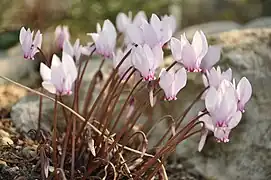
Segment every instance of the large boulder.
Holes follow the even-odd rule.
[[[206,145],[201,153],[197,152],[199,136],[192,138],[179,145],[176,152],[181,156],[187,157],[189,162],[194,164],[195,168],[207,177],[221,180],[238,179],[253,179],[262,180],[271,178],[271,128],[271,120],[270,122],[271,113],[270,109],[271,105],[271,53],[270,49],[271,35],[271,29],[248,29],[246,30],[234,31],[222,33],[212,37],[212,42],[223,45],[223,54],[220,63],[223,69],[231,67],[234,75],[238,81],[242,76],[246,76],[251,82],[253,89],[253,94],[251,99],[247,105],[240,124],[232,131],[231,135],[230,142],[226,144],[218,144],[212,137],[208,138]],[[198,89],[194,85],[191,89]],[[174,107],[180,111],[178,106]]]

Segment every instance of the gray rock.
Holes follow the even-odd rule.
[[[186,33],[187,38],[191,39],[196,31],[201,29],[206,35],[211,35],[215,34],[232,30],[234,30],[238,29],[242,27],[241,25],[233,21],[212,21],[214,22],[209,22],[201,24],[190,26],[186,28],[184,28],[180,33],[179,32],[177,36],[178,38],[181,34]]]
[[[233,31],[220,34],[212,38],[216,39],[216,43],[223,44],[223,56],[220,62],[223,69],[231,66],[234,76],[239,80],[242,76],[246,76],[252,84],[253,90],[253,95],[247,106],[240,124],[235,128],[231,134],[231,139],[229,143],[225,144],[216,143],[212,137],[208,138],[207,143],[201,153],[197,152],[197,148],[199,140],[199,136],[190,139],[178,146],[177,153],[181,156],[188,157],[188,161],[193,164],[199,171],[207,177],[222,180],[226,180],[230,179],[241,180],[245,179],[260,180],[271,179],[271,173],[271,123],[270,121],[271,113],[270,109],[271,105],[271,53],[270,49],[271,35],[271,29],[254,29],[250,30]]]
[[[11,108],[11,118],[15,126],[19,131],[23,132],[27,132],[32,129],[36,130],[38,125],[39,105],[39,96],[35,95],[28,95],[23,98]],[[41,129],[45,130],[47,132],[51,132],[52,122],[54,114],[54,102],[45,98],[43,98],[42,112],[41,125]],[[58,107],[57,116],[58,122],[58,126],[59,130],[63,130],[65,127],[65,121],[63,115],[62,109],[59,105]]]
[[[244,29],[253,28],[267,28],[271,27],[271,17],[262,17],[252,20],[244,25],[242,28]]]
[[[30,87],[36,87],[38,82],[40,81],[40,76],[38,70],[38,65],[39,65],[38,61],[26,60],[23,57],[22,51],[20,46],[19,45],[7,51],[3,52],[0,53],[0,74],[1,76],[5,76],[24,85],[26,85]],[[0,79],[0,84],[8,83],[4,79]]]

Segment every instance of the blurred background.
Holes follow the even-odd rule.
[[[263,16],[267,16],[271,14],[271,0],[154,0],[116,0],[45,0],[0,0],[0,49],[6,49],[18,42],[18,35],[20,27],[23,26],[29,27],[35,29],[41,29],[43,33],[46,32],[53,32],[55,28],[58,24],[65,24],[70,26],[70,30],[73,38],[81,37],[82,41],[87,41],[85,33],[95,31],[96,23],[108,18],[113,22],[115,22],[116,15],[120,12],[125,12],[132,11],[134,14],[140,10],[144,10],[148,16],[152,13],[163,15],[166,14],[172,14],[177,18],[178,30],[188,27],[192,25],[199,24],[211,21],[233,21],[240,24],[244,24],[253,19]]]

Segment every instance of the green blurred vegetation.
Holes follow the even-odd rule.
[[[208,21],[223,20],[232,20],[240,23],[244,23],[254,18],[256,18],[262,15],[271,15],[271,0],[128,0],[130,1],[124,0],[0,0],[0,49],[9,47],[16,43],[17,33],[21,26],[29,27],[32,29],[41,29],[42,32],[53,32],[56,26],[60,24],[65,24],[69,26],[73,38],[77,37],[82,38],[83,42],[87,41],[85,34],[96,30],[96,23],[98,22],[102,23],[103,19],[109,19],[114,23],[118,13],[121,12],[127,13],[131,10],[134,16],[138,11],[143,10],[149,17],[153,12],[159,15],[172,14],[172,6],[179,11],[178,24],[184,27]]]

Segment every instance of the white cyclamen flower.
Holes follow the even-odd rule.
[[[46,90],[53,94],[62,95],[71,95],[72,93],[73,84],[77,77],[77,71],[73,58],[69,55],[67,53],[63,52],[62,57],[62,63],[60,60],[55,54],[53,55],[51,67],[50,68],[45,65],[46,64],[41,63],[40,68],[40,73],[42,77],[43,80],[42,85]]]
[[[33,39],[34,31],[30,32],[32,31],[28,28],[27,31],[23,26],[20,31],[20,33],[19,37],[20,43],[22,47],[22,49],[24,53],[24,58],[26,59],[30,59],[34,60],[34,57],[37,52],[38,52],[41,47],[42,41],[42,35],[39,30],[37,31],[33,41]]]

